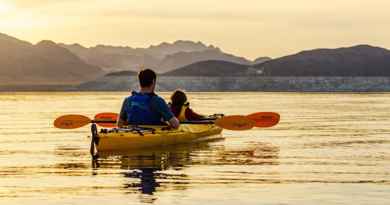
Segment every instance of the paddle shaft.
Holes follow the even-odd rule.
[[[254,127],[271,127],[275,125],[279,122],[280,117],[278,113],[266,112],[259,112],[257,113],[253,113],[249,115],[245,116],[249,119],[255,121]],[[91,123],[96,123],[102,126],[104,125],[98,123],[115,124],[118,122],[115,120],[111,120],[118,118],[117,114],[115,113],[100,113],[95,116],[95,119],[99,119],[99,117],[103,117],[103,119],[97,120],[91,120]],[[215,124],[215,121],[219,119],[220,118],[212,117],[211,116],[209,117],[194,121],[189,121],[179,122],[182,124]],[[244,124],[248,124],[247,120]],[[110,117],[104,117],[104,115],[108,116]],[[239,124],[237,124],[233,126],[237,126]],[[227,117],[229,116],[224,116]]]
[[[117,121],[107,120],[109,121],[105,120],[91,120],[91,123],[117,123]]]
[[[210,120],[203,120],[201,121],[188,121],[180,122],[180,124],[214,124],[214,121]],[[117,121],[111,121],[113,120],[108,121],[104,120],[91,120],[91,123],[117,123]],[[130,125],[136,125],[134,124],[127,124]]]

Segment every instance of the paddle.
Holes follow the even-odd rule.
[[[90,123],[96,123],[102,126],[108,126],[110,127],[117,122],[111,119],[117,114],[113,113],[102,113],[95,116],[97,117],[93,120],[85,116],[81,115],[65,115],[60,117],[55,120],[54,125],[55,127],[63,129],[73,129],[82,127]],[[245,130],[253,128],[255,121],[251,120],[244,116],[240,116],[236,115],[237,116],[228,116],[217,119],[214,123],[218,126],[224,129],[235,130]],[[213,122],[211,121],[206,123],[211,125]],[[194,122],[190,122],[187,124],[195,124]],[[181,123],[186,125],[186,122]],[[205,124],[201,122],[200,124]]]
[[[99,126],[111,128],[117,127],[117,123],[116,123],[118,118],[118,114],[114,113],[109,113],[109,112],[107,113],[100,113],[96,115],[95,115],[94,119],[98,122],[95,123],[99,125]],[[102,121],[104,122],[101,122]]]
[[[85,116],[81,115],[65,115],[58,118],[54,121],[54,125],[56,128],[65,129],[74,129],[79,128],[91,123],[96,123],[101,126],[106,127],[115,127],[116,125],[116,117],[114,121],[109,117],[108,113],[102,113],[95,116],[97,117],[95,120],[91,120],[91,119]],[[115,112],[110,114],[115,114],[116,116]]]
[[[253,121],[255,121],[254,127],[266,128],[275,126],[275,125],[279,123],[280,119],[280,115],[278,113],[270,112],[256,112],[258,113],[253,113],[249,115],[245,116],[238,115],[241,117],[233,116],[235,117],[227,116],[224,118],[228,117],[229,121],[233,121],[230,123],[235,123],[236,120],[237,125],[232,125],[238,127],[239,126],[238,124],[245,123],[249,128],[250,126],[250,122],[243,118],[247,118]],[[219,118],[211,118],[208,120],[216,120]]]
[[[195,122],[197,121],[182,122],[182,124],[213,124],[213,123],[222,128],[230,130],[246,130],[251,129],[254,127],[271,127],[277,124],[280,120],[280,116],[278,113],[268,112],[258,112],[246,116],[238,115],[226,116],[219,118],[214,121],[203,121]],[[95,123],[103,127],[116,127],[116,121],[118,118],[118,114],[114,113],[100,113],[96,115],[94,120],[82,115],[68,115],[62,116],[56,119],[54,123],[55,127],[63,129],[73,129],[82,127],[90,123]]]
[[[234,115],[230,116],[225,116],[221,118],[216,119],[214,123],[218,126],[224,129],[239,131],[244,130],[248,130],[253,128],[256,123],[255,121],[250,119],[245,116],[239,115]]]
[[[278,113],[270,112],[257,112],[259,113],[255,113],[245,116],[248,118],[254,121],[255,121],[255,127],[261,127],[265,128],[274,126],[279,123],[280,119],[280,115]]]

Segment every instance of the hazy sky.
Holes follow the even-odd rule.
[[[240,0],[64,0],[0,0],[0,32],[8,34],[34,43],[43,39],[49,39],[58,42],[72,43],[77,42],[87,46],[99,44],[124,45],[135,47],[143,47],[162,42],[172,42],[178,39],[200,41],[218,46],[228,52],[253,59],[260,56],[267,56],[276,57],[293,53],[301,50],[322,47],[332,48],[357,44],[370,44],[390,48],[390,0]]]

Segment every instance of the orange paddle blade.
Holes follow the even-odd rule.
[[[91,121],[92,120],[87,117],[82,115],[65,115],[60,117],[55,120],[54,125],[56,128],[67,129],[73,129],[82,127],[90,123]]]
[[[227,116],[217,119],[215,122],[216,125],[224,129],[240,131],[238,130],[248,130],[254,127],[255,123],[256,122],[244,116],[238,115],[233,115],[231,116]]]
[[[251,120],[255,121],[255,127],[271,127],[277,124],[280,120],[280,116],[278,113],[270,112],[257,112],[259,113],[254,113],[247,116],[247,118],[251,119]]]
[[[100,113],[96,115],[94,120],[99,126],[112,128],[117,126],[116,122],[118,118],[118,114],[114,113]],[[106,121],[108,122],[103,122]]]

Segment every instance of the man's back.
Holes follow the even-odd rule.
[[[132,124],[136,125],[145,124],[163,124],[163,122],[168,122],[170,126],[174,128],[178,128],[180,123],[177,118],[173,115],[165,101],[160,97],[154,94],[154,88],[155,90],[157,76],[155,72],[149,69],[144,69],[146,70],[142,70],[138,73],[138,77],[140,85],[140,92],[133,92],[131,96],[125,99],[121,109],[120,116],[118,120],[118,126],[121,127],[126,124]]]
[[[125,121],[130,124],[137,125],[158,125],[165,124],[164,122],[170,120],[173,116],[173,115],[166,103],[165,100],[153,93],[144,93],[132,92],[132,95],[128,97],[124,100],[120,114],[121,120]]]

